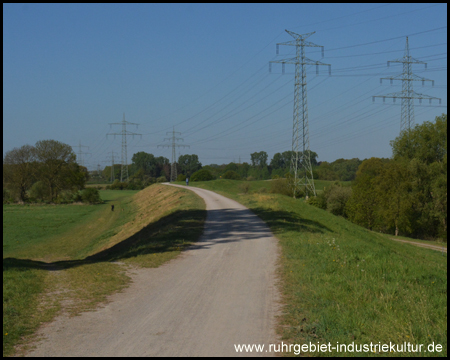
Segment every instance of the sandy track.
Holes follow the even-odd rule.
[[[275,269],[278,250],[277,242],[264,222],[240,204],[210,191],[196,188],[189,188],[205,200],[208,212],[204,235],[198,242],[187,250],[179,257],[156,269],[139,269],[133,277],[133,284],[122,293],[113,295],[109,304],[93,312],[87,312],[73,318],[62,316],[40,329],[39,333],[43,338],[27,356],[227,356],[258,355],[254,354],[236,353],[234,344],[267,344],[276,342],[275,325],[279,296],[276,285]],[[259,355],[275,355],[269,352]]]
[[[447,248],[440,246],[427,244],[411,241],[403,240],[399,239],[391,238],[393,240],[405,243],[408,243],[417,246],[431,249],[447,253]]]

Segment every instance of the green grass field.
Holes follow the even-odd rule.
[[[202,232],[205,217],[204,202],[189,191],[161,185],[154,185],[141,191],[99,191],[105,204],[97,205],[3,205],[3,356],[21,354],[20,350],[15,350],[14,346],[21,345],[24,349],[41,323],[49,321],[62,310],[72,315],[91,309],[106,300],[107,296],[126,287],[130,280],[124,273],[130,265],[137,266],[156,267],[178,255],[184,247],[197,240]],[[115,210],[111,211],[111,204],[115,204]]]
[[[346,220],[297,200],[278,194],[258,193],[258,182],[252,182],[253,194],[242,194],[239,189],[240,181],[218,180],[206,182],[194,182],[189,185],[212,190],[234,199],[248,207],[266,222],[280,241],[281,250],[280,269],[284,306],[279,331],[285,343],[302,344],[306,342],[340,344],[396,343],[427,344],[433,343],[443,345],[443,351],[439,353],[384,353],[383,356],[447,356],[447,255],[439,252],[393,241],[381,235],[369,231]],[[327,356],[370,356],[374,353],[333,353],[321,354]],[[319,352],[309,355],[320,356]]]

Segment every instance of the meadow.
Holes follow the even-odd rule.
[[[99,191],[105,203],[98,205],[71,204],[67,205],[3,205],[3,356],[20,355],[34,338],[35,331],[42,323],[50,321],[58,314],[65,312],[72,316],[91,309],[107,301],[107,296],[124,288],[131,282],[127,272],[134,267],[156,267],[175,257],[187,246],[198,239],[202,232],[206,214],[204,202],[192,193],[186,190],[159,185],[153,185],[141,191],[117,191],[111,190]],[[116,206],[111,212],[111,204]]]
[[[267,223],[279,241],[281,252],[279,273],[284,306],[278,331],[284,343],[302,344],[306,342],[340,344],[386,344],[400,344],[407,343],[428,345],[434,343],[443,345],[443,351],[432,353],[385,353],[378,351],[374,353],[334,352],[330,353],[309,353],[308,356],[368,356],[373,355],[396,356],[447,356],[447,254],[394,241],[383,235],[371,232],[344,219],[307,204],[301,199],[295,200],[286,196],[267,193],[267,182],[251,182],[248,193],[241,193],[243,181],[225,180],[205,182],[194,182],[189,185],[215,191],[247,206]]]

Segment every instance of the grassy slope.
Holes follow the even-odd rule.
[[[203,229],[205,214],[203,201],[189,191],[159,185],[155,185],[140,191],[100,191],[105,204],[93,206],[79,205],[45,206],[4,206],[4,250],[3,271],[3,356],[14,354],[14,346],[29,341],[37,327],[43,322],[51,320],[62,308],[73,315],[92,308],[106,300],[107,295],[124,288],[130,280],[125,274],[126,266],[111,261],[118,260],[122,263],[155,267],[178,255],[183,247],[198,239]],[[111,203],[115,203],[115,212],[110,211]]]
[[[241,194],[239,181],[220,180],[190,184],[212,190],[234,199],[249,207],[268,224],[280,242],[282,253],[280,261],[280,268],[285,304],[280,330],[284,342],[302,344],[306,341],[348,344],[354,341],[359,344],[370,343],[398,343],[408,342],[427,345],[433,342],[443,345],[444,351],[434,355],[447,355],[447,256],[435,251],[395,242],[303,202],[280,195],[263,193]],[[252,189],[257,190],[258,184],[252,182]],[[346,354],[354,357],[354,352]]]

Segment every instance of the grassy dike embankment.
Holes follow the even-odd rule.
[[[197,240],[202,232],[206,214],[204,202],[190,191],[162,185],[153,185],[141,191],[99,191],[105,204],[97,205],[3,205],[3,356],[16,354],[15,346],[28,343],[39,326],[44,322],[49,321],[62,311],[75,315],[83,311],[95,308],[98,304],[106,301],[108,295],[124,289],[130,280],[125,271],[131,266],[156,267],[178,255],[183,247]],[[111,204],[115,204],[115,211],[111,211]]]
[[[295,200],[286,196],[267,193],[270,181],[257,181],[251,182],[228,180],[217,180],[206,182],[194,182],[189,185],[211,190],[233,199],[246,206],[266,222],[278,239],[281,248],[280,275],[284,306],[279,329],[282,341],[289,344],[322,343],[330,342],[332,347],[338,344],[387,344],[391,342],[399,345],[404,343],[423,344],[425,349],[432,343],[442,345],[442,352],[410,353],[380,353],[385,356],[447,356],[447,254],[391,240],[387,237],[370,231],[325,211],[309,205],[302,200]],[[334,352],[304,354],[308,356],[370,356],[374,353]],[[242,193],[246,182],[250,186],[247,193]]]

